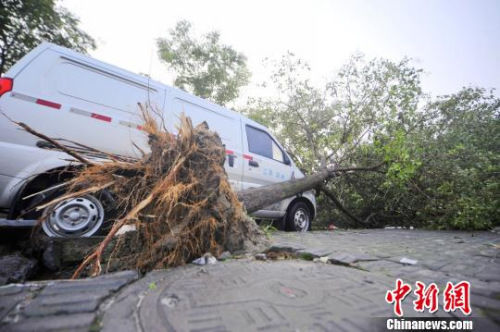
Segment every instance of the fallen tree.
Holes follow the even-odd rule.
[[[337,168],[326,168],[316,173],[297,179],[293,179],[286,181],[261,187],[252,188],[238,192],[238,197],[245,207],[247,212],[250,213],[254,212],[268,205],[278,202],[283,199],[287,198],[302,192],[317,188],[321,188],[324,182],[325,182],[330,178],[345,173],[357,171],[375,171],[383,165],[378,163],[378,165],[367,167]]]
[[[288,197],[315,188],[320,188],[329,178],[347,172],[373,170],[381,165],[365,168],[324,169],[317,173],[302,178],[234,193],[230,186],[224,169],[225,149],[219,136],[210,130],[205,122],[193,128],[190,118],[182,116],[178,135],[174,136],[159,126],[152,116],[145,108],[141,108],[144,116],[144,127],[149,139],[150,153],[138,160],[129,160],[108,154],[109,162],[99,163],[91,162],[79,153],[37,132],[25,124],[18,123],[23,129],[47,141],[56,149],[66,152],[86,166],[66,183],[65,194],[37,207],[44,212],[41,221],[51,213],[51,208],[63,200],[89,194],[97,195],[105,189],[113,194],[115,202],[115,216],[108,234],[92,253],[88,255],[73,274],[74,279],[81,274],[97,275],[102,272],[101,264],[104,252],[113,246],[112,254],[108,257],[106,270],[137,269],[144,271],[183,264],[210,251],[215,257],[227,249],[231,252],[261,250],[267,245],[267,239],[247,214]],[[114,237],[122,227],[133,223],[137,232],[116,238]]]

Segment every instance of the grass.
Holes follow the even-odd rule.
[[[272,221],[262,221],[259,226],[260,228],[268,238],[275,232],[279,230],[277,228],[273,226]]]

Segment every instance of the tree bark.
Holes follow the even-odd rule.
[[[376,171],[384,164],[382,163],[368,167],[358,167],[334,169],[324,169],[318,172],[299,179],[294,179],[261,187],[246,189],[237,193],[239,199],[245,207],[248,213],[254,212],[264,207],[280,201],[284,199],[295,195],[299,193],[323,186],[324,182],[336,175],[358,171]],[[354,216],[353,220],[356,220]]]
[[[319,172],[299,179],[294,179],[287,181],[260,187],[248,189],[238,192],[238,197],[245,207],[248,213],[254,212],[264,207],[302,192],[310,190],[317,187],[334,174],[333,171],[324,170]]]

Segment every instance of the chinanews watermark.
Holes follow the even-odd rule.
[[[443,318],[439,319],[435,318],[414,318],[410,319],[398,318],[389,318],[386,322],[386,329],[389,331],[445,331],[475,331],[475,321],[471,320],[463,320],[447,318]]]
[[[446,312],[453,312],[460,309],[464,315],[471,315],[470,298],[470,284],[467,280],[454,284],[448,281],[443,294],[443,310]],[[426,308],[431,314],[438,310],[438,302],[439,288],[434,282],[427,286],[418,280],[415,284],[415,289],[414,293],[417,298],[413,302],[413,309],[418,312],[424,312]],[[403,316],[402,302],[411,292],[412,286],[403,282],[401,279],[396,279],[396,288],[387,292],[385,298],[386,302],[393,305],[394,312],[399,318]]]
[[[420,281],[416,281],[413,285],[405,282],[401,279],[396,279],[394,290],[388,290],[385,296],[385,300],[387,304],[392,305],[395,317],[385,319],[385,329],[393,331],[457,330],[470,331],[475,330],[476,319],[469,318],[472,312],[470,301],[470,294],[471,286],[468,281],[462,281],[455,283],[447,282],[442,293],[440,295],[440,289],[436,283],[431,283],[427,285]],[[449,313],[461,313],[465,318],[424,317],[426,318],[410,317],[412,313],[422,313],[427,312],[431,314],[437,314],[440,304],[442,305],[442,311]],[[413,311],[405,315],[402,304],[413,291],[415,298],[412,302],[413,306]]]

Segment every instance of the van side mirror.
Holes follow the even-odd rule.
[[[286,153],[284,153],[284,164],[287,165],[291,165],[291,161]]]

